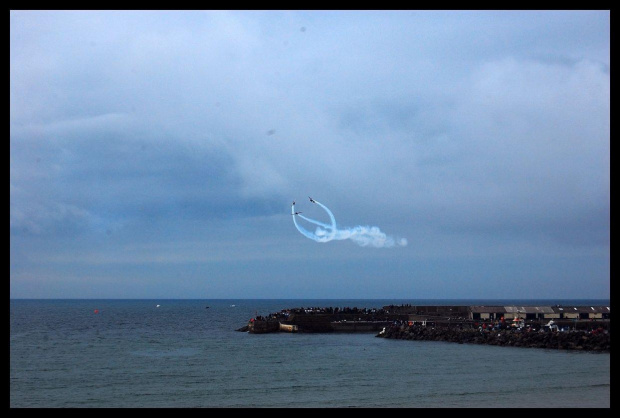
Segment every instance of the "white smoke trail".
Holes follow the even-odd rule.
[[[294,223],[298,231],[308,238],[318,242],[328,242],[334,240],[342,240],[349,239],[353,241],[357,244],[364,247],[369,246],[380,248],[384,247],[403,246],[407,246],[407,241],[404,237],[396,240],[392,237],[385,234],[378,227],[372,226],[358,226],[351,228],[341,229],[337,229],[335,218],[332,212],[326,206],[315,200],[313,202],[317,204],[325,210],[330,218],[332,224],[327,224],[304,216],[296,212],[294,202],[291,208]],[[299,225],[296,219],[298,216],[310,223],[317,225],[316,231],[314,233]]]

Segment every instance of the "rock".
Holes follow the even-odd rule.
[[[526,348],[538,348],[576,350],[603,352],[610,352],[610,332],[605,332],[572,331],[568,332],[546,332],[528,331],[513,329],[506,329],[499,331],[492,330],[464,329],[457,329],[449,327],[432,328],[415,325],[411,326],[393,325],[385,328],[385,332],[379,333],[377,337],[423,341],[424,340],[454,342],[461,344],[466,343],[521,347]]]

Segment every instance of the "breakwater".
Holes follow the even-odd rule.
[[[553,349],[578,350],[604,352],[610,352],[610,333],[602,328],[598,328],[590,331],[569,330],[564,332],[543,330],[536,331],[520,329],[480,329],[468,328],[462,329],[454,327],[431,327],[403,324],[394,324],[387,327],[379,333],[377,337],[406,340],[423,341],[440,341],[457,343],[480,344],[520,347]]]
[[[408,315],[402,313],[390,311],[384,308],[330,307],[318,307],[304,308],[296,308],[284,309],[279,312],[273,313],[266,316],[257,316],[249,320],[247,325],[236,330],[258,334],[280,332],[327,333],[334,332],[360,332],[375,333],[397,321],[407,320]]]

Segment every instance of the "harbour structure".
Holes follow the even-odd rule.
[[[405,305],[388,305],[381,308],[296,308],[286,309],[268,316],[252,318],[243,330],[253,333],[286,332],[375,332],[396,322],[425,326],[471,328],[482,326],[514,326],[540,329],[551,320],[561,329],[586,329],[599,328],[610,329],[610,306],[578,306],[556,305],[552,306],[480,305]]]

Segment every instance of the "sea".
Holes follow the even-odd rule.
[[[288,333],[254,334],[238,331],[253,317],[298,307],[339,307],[378,308],[392,304],[431,305],[602,305],[609,306],[610,300],[556,300],[318,299],[106,300],[88,300],[10,299],[10,408],[610,408],[610,353],[604,353],[376,338],[376,333]]]

